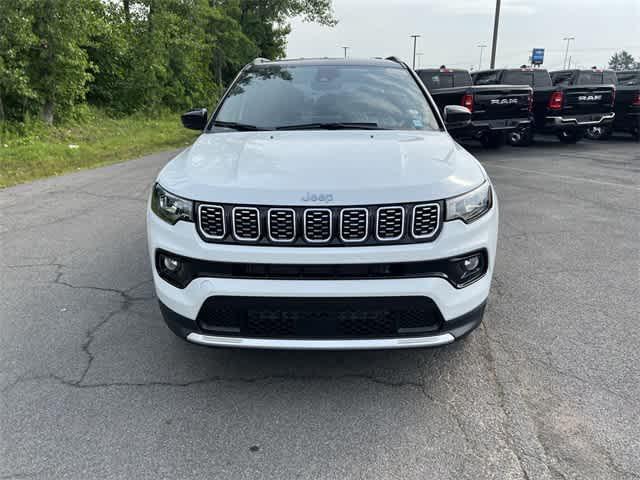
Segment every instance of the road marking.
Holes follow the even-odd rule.
[[[583,177],[576,177],[572,176],[555,174],[507,166],[494,164],[485,164],[486,167],[491,168],[493,167],[522,172],[557,178],[562,179],[578,181],[578,182],[591,183],[602,185],[611,186],[635,190],[640,190],[640,188],[636,186],[610,182],[596,180]]]

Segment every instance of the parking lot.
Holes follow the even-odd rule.
[[[0,390],[0,478],[41,478],[348,479],[640,479],[640,335],[638,331],[640,293],[640,148],[629,137],[607,141],[562,145],[556,139],[542,140],[527,149],[505,147],[495,152],[470,146],[494,181],[501,207],[499,250],[493,288],[483,326],[462,342],[439,349],[365,352],[293,352],[218,350],[189,345],[173,335],[163,323],[153,291],[145,237],[145,210],[150,184],[172,154],[158,154],[134,161],[0,190]]]

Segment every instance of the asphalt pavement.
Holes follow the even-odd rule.
[[[163,323],[153,291],[145,237],[145,207],[151,182],[174,152],[0,190],[0,479],[355,479],[420,479],[627,480],[640,479],[640,147],[623,137],[606,142],[582,142],[571,147],[548,139],[528,148],[505,147],[497,152],[471,147],[491,175],[500,199],[501,225],[496,273],[484,324],[464,341],[440,349],[366,352],[295,352],[219,350],[190,345],[174,336]]]

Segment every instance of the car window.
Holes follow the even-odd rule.
[[[562,71],[560,72],[555,72],[551,73],[552,82],[554,86],[567,86],[571,85],[571,83],[573,76],[573,71]]]
[[[534,87],[547,87],[552,85],[551,79],[548,71],[544,70],[534,70]]]
[[[498,78],[498,71],[488,71],[486,72],[481,72],[475,73],[473,78],[475,85],[490,85],[499,83]]]
[[[471,78],[468,72],[464,71],[462,72],[455,72],[453,73],[454,81],[454,86],[456,87],[467,86],[471,86],[472,84]]]
[[[429,90],[436,89],[445,88],[449,88],[454,86],[454,78],[453,73],[444,73],[436,71],[422,71],[417,73],[425,85]]]
[[[394,67],[347,65],[306,65],[294,66],[262,65],[252,67],[243,73],[231,88],[216,117],[217,121],[242,123],[263,128],[271,128],[316,123],[375,123],[379,128],[407,130],[438,130],[439,126],[433,111],[418,84],[406,69]]]
[[[635,86],[640,85],[640,72],[617,72],[617,84],[620,86]]]
[[[616,73],[611,71],[605,71],[603,74],[603,83],[606,84],[611,84],[616,85],[617,83]]]
[[[603,73],[601,72],[583,71],[579,73],[577,85],[598,85],[603,84]]]
[[[509,85],[526,85],[533,86],[533,73],[530,71],[506,71],[503,76],[502,83]]]

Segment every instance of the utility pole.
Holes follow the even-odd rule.
[[[564,58],[563,69],[567,69],[567,62],[569,47],[570,42],[575,40],[575,37],[567,37],[563,38],[563,41],[566,41],[566,47],[565,54]]]
[[[340,47],[344,50],[344,58],[347,59],[347,50],[351,47],[346,46],[342,46],[344,47]]]
[[[497,45],[498,32],[500,9],[501,0],[496,0],[496,7],[495,11],[494,24],[492,44],[492,48],[490,68],[493,69],[495,68],[495,64]]]
[[[417,38],[420,38],[421,36],[422,35],[415,34],[413,35],[411,35],[410,38],[413,38],[413,65],[412,67],[415,71],[416,57],[416,48]]]
[[[484,44],[480,44],[476,46],[479,48],[480,48],[480,52],[479,65],[478,70],[482,70],[482,66],[483,50],[488,46]]]

